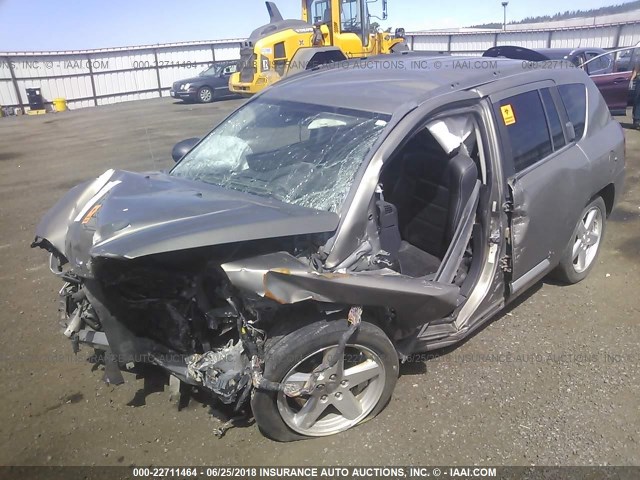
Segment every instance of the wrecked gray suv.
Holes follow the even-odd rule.
[[[169,372],[171,386],[196,386],[237,410],[250,404],[259,428],[269,437],[283,441],[336,434],[378,414],[392,396],[400,365],[414,354],[458,343],[549,272],[569,284],[583,279],[596,262],[607,219],[623,186],[624,144],[621,126],[612,120],[601,94],[585,73],[577,69],[523,70],[521,61],[498,59],[492,62],[401,55],[402,68],[394,62],[359,61],[294,76],[252,98],[195,145],[166,173],[137,173],[109,170],[95,180],[76,186],[48,212],[37,228],[34,244],[51,252],[51,270],[65,282],[60,292],[66,333],[76,349],[84,344],[104,353],[106,377],[114,384],[122,380],[120,369],[151,362]]]

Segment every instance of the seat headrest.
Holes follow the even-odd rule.
[[[458,174],[462,174],[466,176],[471,176],[476,180],[478,176],[477,168],[476,164],[470,156],[465,153],[459,152],[452,157],[449,162],[449,169],[453,171]]]

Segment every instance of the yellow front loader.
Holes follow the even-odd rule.
[[[318,65],[343,61],[349,59],[396,52],[409,49],[404,41],[404,29],[396,29],[395,33],[383,32],[371,27],[371,16],[368,11],[367,0],[302,0],[302,20],[284,20],[274,2],[265,2],[271,19],[269,23],[253,31],[248,39],[241,43],[241,58],[236,72],[230,78],[229,87],[232,92],[251,96],[288,75],[313,68]],[[387,0],[375,0],[382,3],[382,20],[387,19]]]

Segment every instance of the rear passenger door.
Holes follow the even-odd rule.
[[[589,58],[584,67],[600,91],[613,115],[625,115],[627,106],[629,90],[633,66],[631,62],[625,63],[616,63],[614,53],[606,53],[601,55]],[[609,67],[606,69],[602,68],[605,64]],[[631,47],[630,51],[635,50]]]
[[[587,158],[577,146],[575,140],[580,138],[584,132],[584,107],[582,113],[582,121],[571,127],[557,88],[553,82],[547,81],[512,89],[491,97],[497,124],[501,134],[503,166],[508,185],[504,208],[509,219],[510,252],[502,261],[503,268],[510,273],[510,291],[515,293],[543,276],[556,263],[571,237],[579,215],[585,203],[579,192],[588,168]],[[576,138],[572,138],[571,130],[575,130]],[[585,90],[582,84],[584,106]]]

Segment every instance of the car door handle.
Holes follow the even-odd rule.
[[[619,78],[615,78],[613,81],[614,84],[618,84],[619,83],[629,81],[624,77],[617,77]]]

